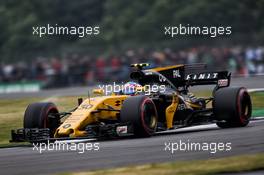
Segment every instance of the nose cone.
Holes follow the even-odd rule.
[[[63,124],[58,128],[56,133],[61,136],[68,136],[73,133],[74,133],[74,129],[72,128],[71,124],[67,123],[65,124]]]
[[[95,110],[98,104],[101,104],[96,102],[95,100],[90,100],[86,99],[86,100],[82,102],[76,110],[70,115],[66,119],[57,130],[55,134],[55,137],[66,137],[70,136],[75,137],[85,136],[85,133],[84,128],[86,125],[91,123],[94,122],[94,118],[91,116],[94,114],[90,113]]]

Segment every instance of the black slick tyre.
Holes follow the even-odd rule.
[[[242,127],[247,126],[251,117],[252,109],[252,105],[250,96],[246,89],[242,87],[230,87],[226,88],[222,88],[217,90],[214,95],[213,106],[213,110],[215,118],[220,122],[216,123],[218,127],[223,128],[238,127]]]
[[[134,133],[136,137],[148,137],[154,134],[157,126],[157,119],[158,117],[155,105],[151,99],[145,96],[133,96],[128,98],[124,101],[120,114],[120,121],[124,123],[124,122],[128,122],[132,124],[134,129]]]
[[[44,102],[42,103],[35,103],[28,105],[24,114],[24,128],[49,128],[50,130],[51,137],[53,137],[53,135],[58,126],[59,126],[60,122],[59,116],[57,115],[59,112],[57,108],[53,103],[48,102]],[[52,118],[51,118],[47,116],[52,116]]]

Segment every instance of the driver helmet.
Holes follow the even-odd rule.
[[[126,84],[125,82],[123,89],[122,88],[122,93],[126,95],[135,95],[136,93],[137,88],[143,87],[141,85],[135,82],[127,82]]]

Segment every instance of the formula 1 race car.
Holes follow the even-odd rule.
[[[78,138],[116,138],[124,136],[148,137],[158,132],[185,127],[211,123],[216,123],[220,128],[241,127],[248,125],[251,115],[252,107],[250,95],[244,87],[229,87],[231,77],[231,73],[224,71],[205,72],[206,64],[181,65],[153,68],[147,69],[148,63],[130,65],[133,69],[130,76],[134,83],[130,83],[129,90],[123,89],[105,95],[104,89],[94,89],[93,93],[98,95],[84,99],[78,98],[78,106],[72,110],[67,112],[60,112],[54,104],[50,102],[30,104],[27,108],[24,115],[24,128],[11,131],[12,141],[24,141],[35,142],[49,140],[71,139]],[[199,98],[190,93],[189,87],[198,85],[214,85],[212,92],[212,97],[204,98]]]

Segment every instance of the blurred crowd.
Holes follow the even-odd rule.
[[[97,57],[97,58],[86,55],[78,55],[76,54],[64,56],[60,58],[55,57],[51,58],[44,58],[40,57],[30,62],[19,61],[16,63],[11,64],[3,63],[0,64],[0,83],[10,83],[34,81],[42,82],[46,88],[70,86],[89,85],[101,82],[123,82],[128,80],[130,70],[129,65],[133,63],[147,62],[151,63],[151,67],[178,64],[207,63],[208,69],[227,70],[231,71],[234,76],[248,76],[264,73],[264,47],[250,47],[244,48],[240,47],[224,48],[218,48],[200,47],[198,48],[192,48],[180,51],[174,51],[168,48],[161,51],[147,51],[143,49],[133,50],[129,50],[121,55],[111,55],[107,57]]]

